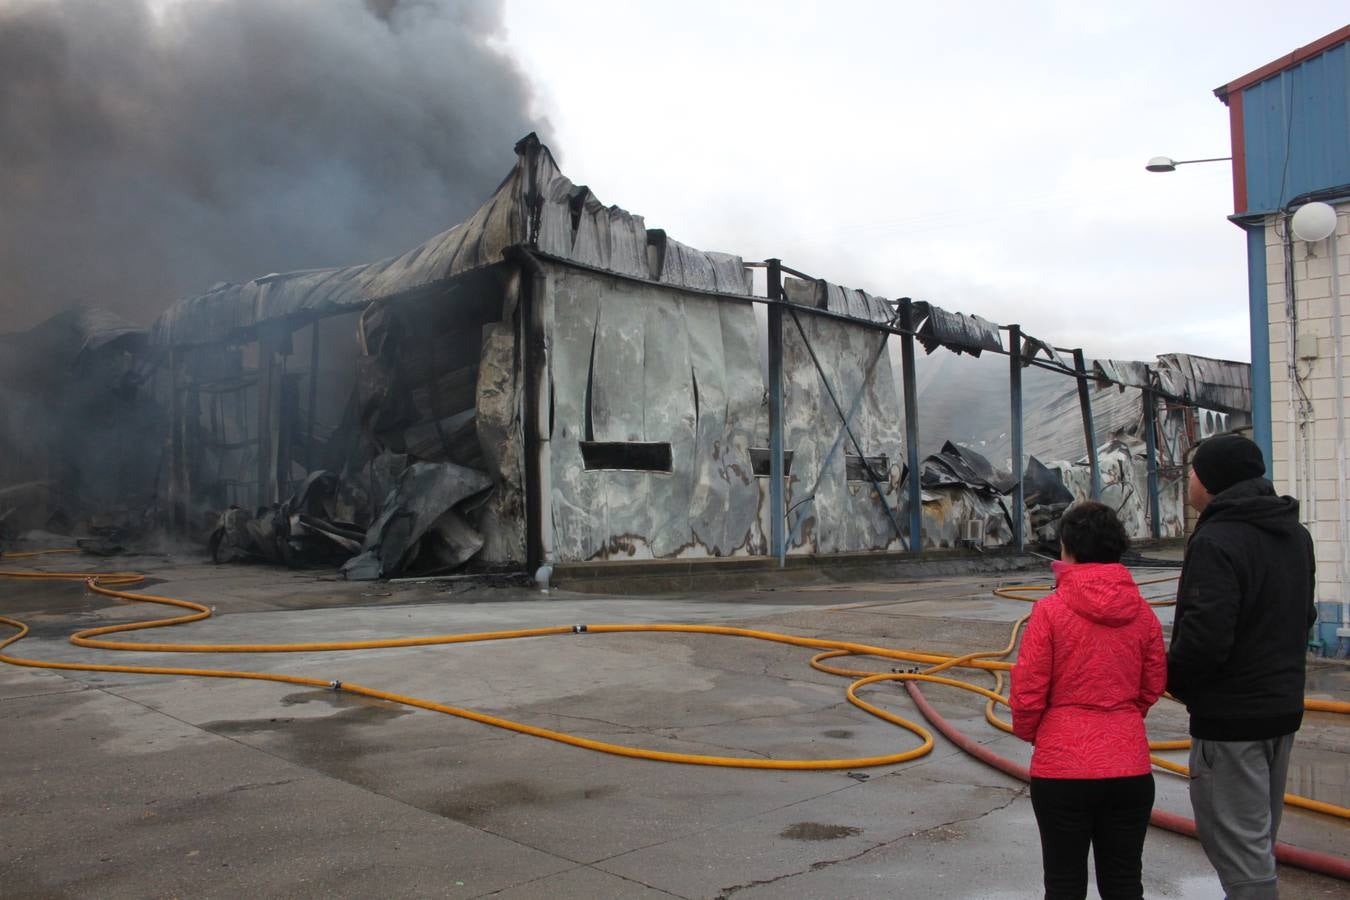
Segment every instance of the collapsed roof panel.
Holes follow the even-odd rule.
[[[1173,397],[1186,400],[1206,409],[1225,411],[1247,412],[1252,408],[1249,364],[1177,353],[1158,356],[1156,372],[1163,391]]]
[[[1034,359],[1040,356],[1064,368],[1072,371],[1074,367],[1059,351],[1047,342],[1029,335],[1024,334],[1020,354],[1023,367],[1029,366]]]
[[[1103,359],[1099,359],[1092,362],[1094,377],[1101,383],[1112,383],[1122,390],[1126,387],[1145,389],[1153,386],[1148,365],[1145,362]]]
[[[146,330],[106,310],[74,304],[26,331],[0,335],[0,385],[13,389],[23,385],[35,393],[40,385],[63,385],[81,357],[108,348],[135,351],[144,346],[147,336]]]
[[[921,485],[926,489],[957,485],[1003,493],[1009,491],[1015,479],[1008,473],[997,471],[987,458],[973,449],[947,441],[939,453],[928,456],[921,464]]]
[[[918,301],[913,304],[917,339],[929,355],[940,346],[958,353],[966,353],[978,357],[984,350],[1003,351],[1003,345],[998,325],[977,315],[949,312],[928,302]]]

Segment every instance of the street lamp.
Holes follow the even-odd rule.
[[[1232,157],[1198,159],[1178,161],[1164,156],[1155,156],[1148,161],[1145,168],[1151,172],[1170,172],[1180,165],[1218,161],[1231,161]]]

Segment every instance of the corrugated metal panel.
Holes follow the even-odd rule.
[[[1189,401],[1204,409],[1249,412],[1252,408],[1250,378],[1251,364],[1202,357],[1186,354],[1167,354],[1158,357],[1157,370],[1160,386],[1170,396]]]
[[[1243,91],[1243,138],[1246,154],[1247,212],[1273,211],[1282,207],[1289,199],[1305,193],[1350,183],[1350,44],[1343,43],[1253,86]]]

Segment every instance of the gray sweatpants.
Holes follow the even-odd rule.
[[[1283,808],[1283,797],[1294,735],[1260,741],[1214,741],[1194,739],[1190,753],[1191,780],[1189,790],[1200,841],[1230,900],[1265,900],[1278,897],[1274,847]]]

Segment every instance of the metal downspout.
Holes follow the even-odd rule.
[[[1335,385],[1337,489],[1338,499],[1338,532],[1340,555],[1341,623],[1336,635],[1340,638],[1350,637],[1350,584],[1350,516],[1347,511],[1347,460],[1346,456],[1345,397],[1342,313],[1337,229],[1333,229],[1329,237],[1331,272],[1332,317],[1334,345],[1333,358]]]
[[[550,410],[552,390],[549,353],[549,336],[552,324],[552,294],[547,273],[526,246],[509,247],[507,256],[520,264],[522,278],[518,308],[521,319],[522,340],[521,344],[525,382],[524,434],[526,463],[527,565],[542,586],[546,586],[553,565],[557,562],[552,507]]]

